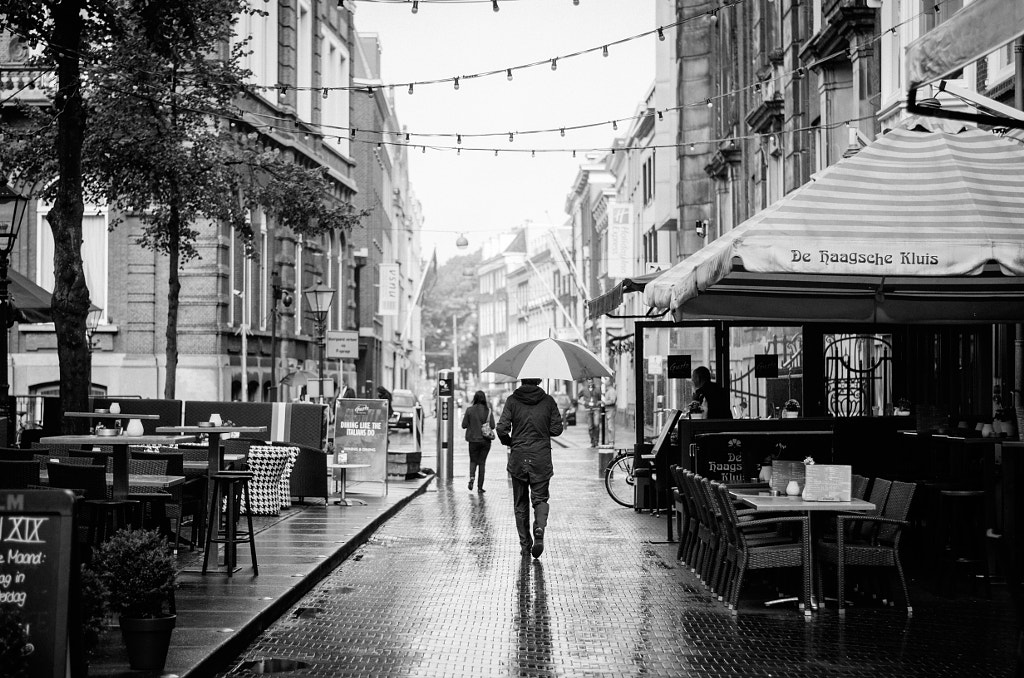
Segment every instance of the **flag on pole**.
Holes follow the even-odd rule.
[[[413,306],[420,304],[423,295],[431,290],[437,279],[437,263],[436,246],[432,254],[431,260],[425,269],[419,285],[419,289]]]

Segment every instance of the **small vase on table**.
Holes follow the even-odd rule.
[[[799,482],[795,480],[790,480],[786,487],[786,494],[789,496],[798,496],[801,494],[801,490]]]
[[[125,435],[136,437],[144,435],[144,428],[140,419],[136,418],[131,418],[125,430]]]

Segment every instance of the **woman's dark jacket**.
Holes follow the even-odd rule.
[[[535,482],[550,478],[553,474],[550,438],[561,434],[563,427],[559,409],[553,398],[545,393],[538,385],[522,385],[507,400],[496,428],[498,438],[503,444],[511,447],[507,469],[514,478]]]
[[[465,438],[466,441],[475,443],[486,442],[490,443],[490,439],[483,436],[481,431],[482,425],[485,421],[489,423],[493,431],[495,426],[493,415],[487,406],[479,404],[473,404],[465,412],[462,423],[462,428],[466,429]]]

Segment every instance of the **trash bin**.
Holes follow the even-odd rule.
[[[599,478],[604,478],[605,470],[615,455],[614,447],[612,445],[607,444],[598,446],[598,470]]]

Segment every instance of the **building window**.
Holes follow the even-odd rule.
[[[106,211],[86,204],[82,222],[83,238],[81,250],[85,279],[88,286],[92,304],[102,309],[101,323],[107,324],[108,320],[108,219]],[[55,280],[53,267],[54,245],[52,233],[45,216],[53,207],[40,202],[38,210],[37,231],[37,245],[38,249],[36,282],[50,293],[54,290]]]
[[[334,129],[347,129],[349,125],[349,97],[346,89],[334,89],[348,86],[348,70],[349,54],[339,39],[329,34],[323,36],[321,47],[321,86],[330,90],[327,98],[321,100],[321,124],[330,126]],[[331,141],[326,145],[347,156],[350,152],[348,136],[343,133],[336,137],[327,137]]]
[[[306,122],[312,122],[313,118],[313,48],[314,31],[313,26],[313,15],[308,0],[300,0],[298,4],[296,68],[296,111],[299,119]]]
[[[260,85],[276,85],[278,81],[278,6],[276,2],[261,3],[261,14],[242,13],[236,25],[236,34],[232,42],[233,46],[240,43],[246,38],[250,38],[243,50],[245,54],[240,61],[240,67],[252,71],[251,82]]]

